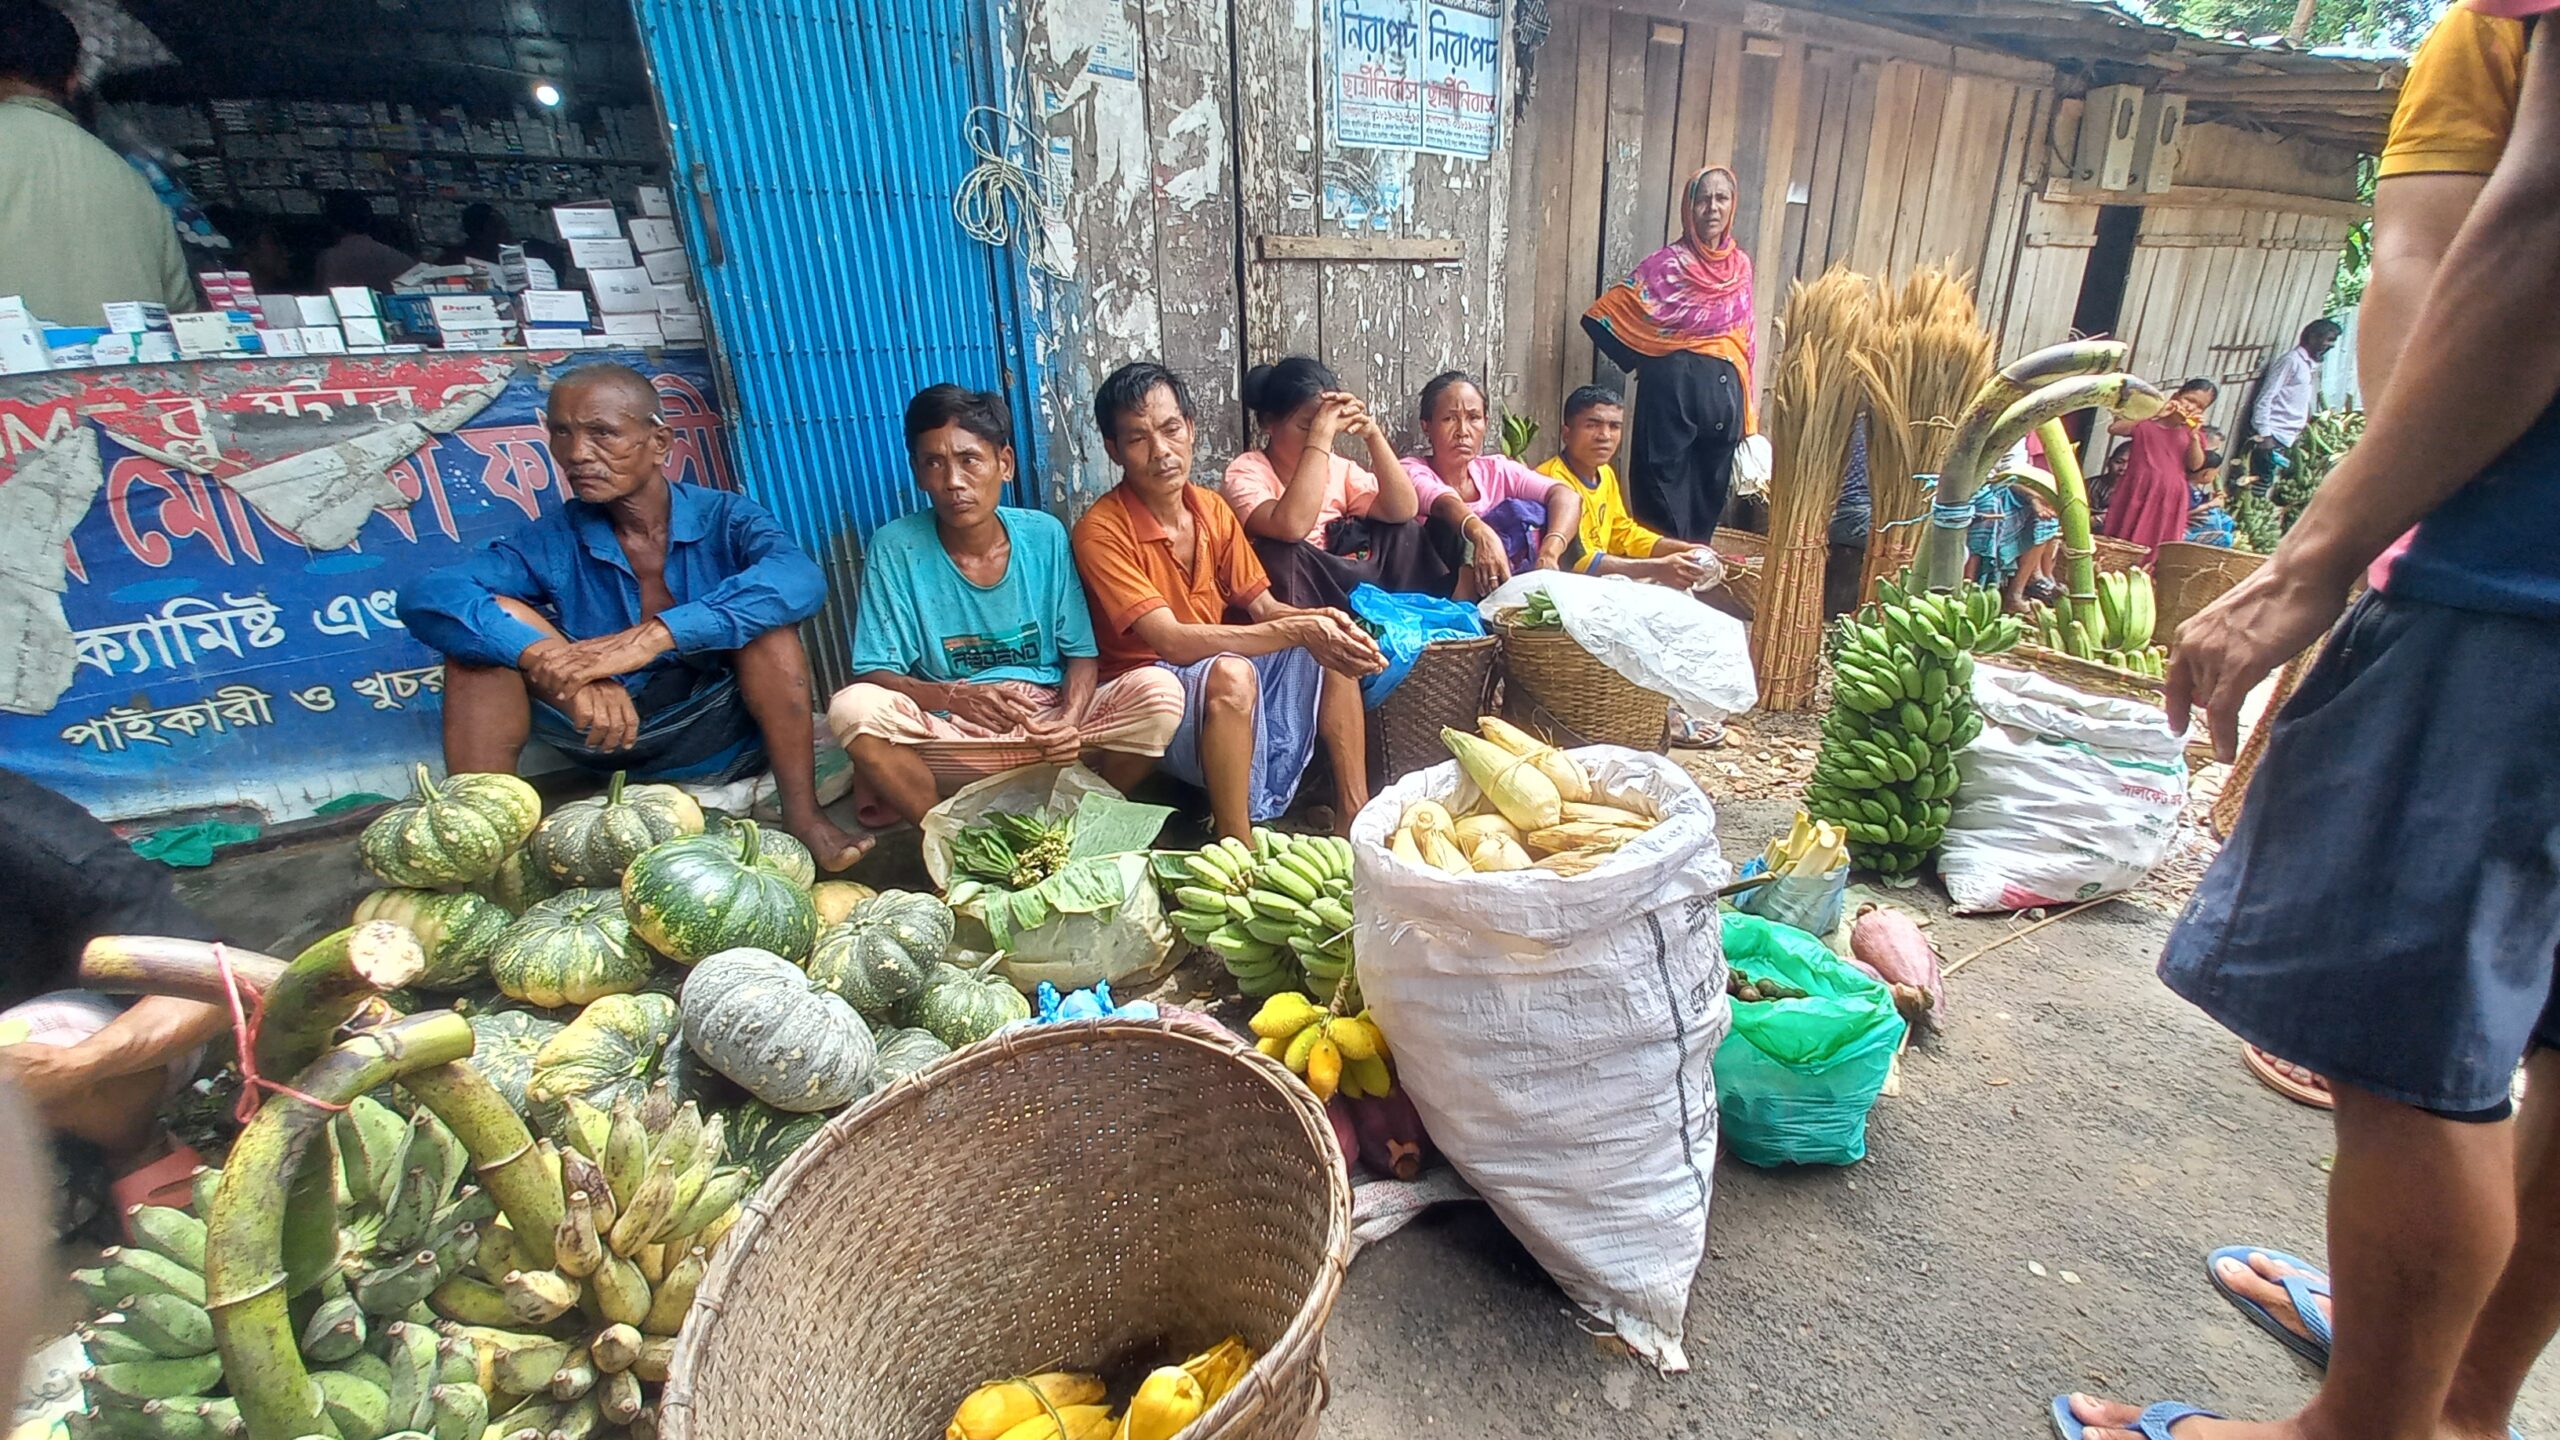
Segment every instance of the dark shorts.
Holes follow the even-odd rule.
[[[728,655],[680,658],[648,672],[632,696],[640,718],[640,736],[631,748],[616,752],[593,750],[563,712],[538,700],[532,706],[532,734],[583,768],[600,773],[627,771],[636,779],[714,784],[758,774],[768,766],[761,733],[747,707]]]
[[[2298,691],[2277,717],[2238,826],[2170,936],[2159,971],[2164,982],[2253,1045],[2344,1085],[2453,1118],[2499,1119],[2517,1066],[2532,1046],[2560,1047],[2560,1009],[2554,1006],[2555,951],[2560,951],[2560,766],[2552,762],[2553,735],[2560,730],[2560,624],[2368,595],[2343,620]]]

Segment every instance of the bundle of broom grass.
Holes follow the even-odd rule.
[[[1765,426],[1771,446],[1769,558],[1750,642],[1764,709],[1805,710],[1814,698],[1819,676],[1822,596],[1828,530],[1845,475],[1854,425],[1861,411],[1885,412],[1890,403],[1877,365],[1876,346],[1887,306],[1874,278],[1836,265],[1815,280],[1792,285],[1780,328],[1781,345]]]
[[[1940,470],[1952,442],[1956,418],[1993,374],[1996,342],[1981,327],[1967,277],[1940,264],[1917,270],[1885,300],[1876,364],[1889,402],[1870,425],[1868,454],[1872,515],[1860,594],[1872,598],[1878,579],[1900,575],[1918,549],[1928,497],[1916,478]]]

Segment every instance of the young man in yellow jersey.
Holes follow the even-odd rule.
[[[1574,486],[1583,502],[1575,552],[1569,559],[1569,567],[1593,574],[1620,574],[1681,589],[1690,589],[1709,575],[1706,547],[1658,534],[1637,521],[1629,510],[1611,459],[1619,449],[1625,426],[1625,406],[1618,392],[1595,384],[1576,389],[1567,399],[1559,454],[1538,468],[1539,475]]]

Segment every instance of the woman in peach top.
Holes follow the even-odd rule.
[[[1267,437],[1262,447],[1236,456],[1225,472],[1222,491],[1241,520],[1280,600],[1290,605],[1349,609],[1349,591],[1365,582],[1396,592],[1449,595],[1462,547],[1454,530],[1423,525],[1417,491],[1377,418],[1320,361],[1298,355],[1248,372],[1242,396]],[[1364,442],[1370,465],[1365,467],[1333,451],[1341,436]]]

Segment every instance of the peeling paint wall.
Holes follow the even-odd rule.
[[[1211,481],[1251,438],[1237,393],[1245,367],[1297,352],[1324,357],[1410,440],[1415,391],[1442,368],[1493,371],[1502,316],[1501,270],[1510,168],[1507,150],[1482,163],[1402,151],[1334,148],[1323,133],[1316,83],[1316,0],[1017,0],[1008,45],[1016,109],[1044,139],[1054,218],[1047,256],[1064,274],[1035,274],[1036,346],[1043,382],[1037,419],[1050,449],[1049,503],[1071,517],[1117,479],[1089,417],[1093,388],[1128,359],[1158,358],[1189,378],[1202,409],[1198,474]],[[1451,240],[1463,259],[1449,263],[1259,259],[1259,236]]]

